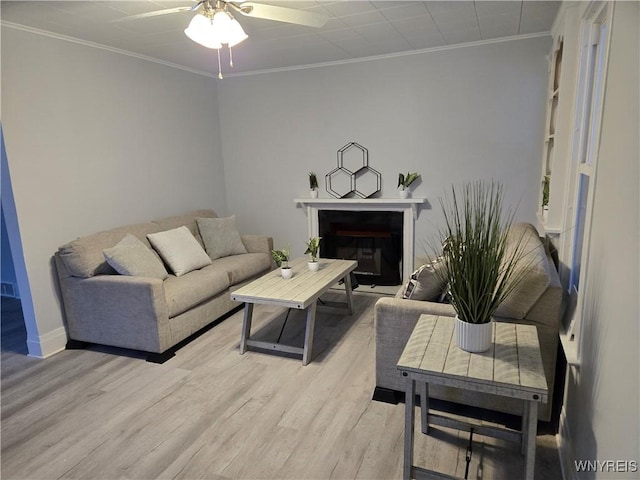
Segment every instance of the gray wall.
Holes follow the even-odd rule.
[[[318,173],[321,184],[320,196],[328,197],[324,187],[324,175],[336,167],[336,151],[353,140],[369,150],[369,165],[382,174],[382,197],[397,197],[396,185],[398,172],[419,171],[423,180],[413,191],[413,196],[426,197],[430,205],[420,214],[416,227],[416,254],[421,257],[424,242],[433,237],[434,225],[440,217],[438,198],[451,184],[477,178],[502,180],[506,184],[509,204],[520,203],[519,218],[535,223],[543,132],[547,67],[545,58],[551,38],[545,37],[465,47],[349,64],[226,79],[218,86],[226,180],[233,188],[226,191],[229,210],[237,214],[242,226],[270,232],[278,246],[291,245],[293,254],[302,254],[307,233],[306,217],[302,209],[294,208],[293,197],[308,197],[307,173],[312,170]]]
[[[117,226],[207,207],[226,213],[225,183],[220,143],[216,83],[213,79],[127,56],[2,26],[2,123],[17,217],[23,248],[23,261],[15,263],[27,322],[29,352],[34,356],[46,355],[65,345],[64,330],[54,285],[51,259],[58,246],[82,235]],[[29,292],[24,292],[21,276],[26,283],[27,276]]]
[[[314,169],[321,177],[336,166],[336,150],[353,140],[369,148],[370,165],[383,174],[383,196],[394,197],[398,171],[419,171],[424,179],[413,191],[430,202],[418,219],[416,240],[418,255],[439,217],[437,198],[449,184],[475,178],[502,179],[508,188],[508,203],[520,203],[519,218],[534,222],[543,124],[547,38],[536,38],[451,49],[400,57],[311,69],[215,80],[130,57],[9,28],[2,28],[2,120],[24,258],[15,268],[26,273],[31,296],[25,295],[28,333],[32,355],[48,354],[63,345],[64,333],[50,259],[58,246],[81,235],[116,226],[205,207],[236,214],[243,232],[272,234],[280,245],[290,242],[294,255],[302,254],[307,233],[305,213],[294,207],[293,198],[307,195],[307,172]]]
[[[563,440],[573,447],[568,453],[576,460],[631,460],[640,463],[640,374],[639,342],[640,242],[639,149],[638,134],[640,130],[639,63],[639,45],[640,5],[636,2],[617,2],[614,8],[610,53],[604,98],[601,139],[598,157],[592,226],[587,264],[587,277],[584,283],[586,303],[583,318],[581,366],[568,372],[564,409],[568,418]],[[613,471],[576,475],[574,465],[568,465],[569,478],[638,478],[638,471],[617,473]]]

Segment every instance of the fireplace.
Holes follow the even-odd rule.
[[[320,252],[320,257],[358,260],[358,266],[354,272],[359,283],[365,285],[397,285],[402,283],[403,216],[402,212],[378,211],[359,211],[319,210],[318,215],[318,234],[322,237]]]
[[[402,234],[400,238],[401,252],[401,280],[398,284],[408,280],[414,268],[414,237],[415,223],[422,207],[426,202],[426,198],[369,198],[365,199],[357,198],[294,198],[294,203],[305,210],[308,222],[308,237],[314,237],[321,236],[319,225],[319,216],[321,212],[328,210],[342,212],[396,212],[402,217]],[[321,248],[321,256],[323,256],[323,248]]]

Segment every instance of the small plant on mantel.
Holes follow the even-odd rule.
[[[317,176],[315,172],[309,172],[308,177],[309,182],[310,194],[311,198],[317,198],[318,194],[318,187],[319,189],[318,183]]]
[[[281,273],[283,278],[290,278],[292,274],[291,268],[288,264],[290,257],[290,249],[291,248],[287,247],[280,250],[272,250],[271,253],[273,259],[278,267],[280,267]]]
[[[320,244],[321,237],[314,237],[309,239],[309,242],[306,242],[307,249],[305,250],[304,254],[310,254],[310,261],[308,262],[308,266],[310,270],[314,271],[318,270],[319,265],[318,262],[318,256]]]
[[[407,198],[409,194],[409,189],[410,185],[414,183],[420,176],[420,174],[416,172],[409,172],[405,175],[399,172],[398,183],[398,190],[399,188],[401,198]]]

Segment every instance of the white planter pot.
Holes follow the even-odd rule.
[[[319,268],[319,262],[316,261],[314,262],[309,261],[308,263],[308,267],[310,271],[317,271]]]
[[[469,352],[476,353],[487,351],[491,347],[493,340],[493,321],[483,324],[475,324],[462,321],[456,315],[455,334],[456,344],[462,349]]]
[[[407,189],[402,189],[404,190],[399,190],[399,194],[400,198],[405,199],[409,197],[410,195],[410,191]]]
[[[292,270],[289,266],[288,268],[281,268],[281,274],[283,278],[287,279],[292,277]]]
[[[310,190],[310,198],[318,198],[318,190]]]

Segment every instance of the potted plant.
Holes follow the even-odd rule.
[[[282,278],[291,278],[292,274],[291,268],[288,264],[290,257],[290,251],[289,246],[285,248],[280,250],[272,250],[271,253],[273,259],[278,267],[280,267]]]
[[[503,187],[498,183],[477,181],[465,185],[459,194],[453,187],[451,198],[440,202],[444,215],[445,226],[439,230],[439,239],[442,244],[442,254],[443,268],[436,271],[442,281],[447,284],[451,302],[457,314],[455,333],[457,344],[466,351],[479,352],[489,349],[492,342],[492,321],[494,312],[522,279],[526,269],[516,267],[525,255],[522,239],[510,239],[514,246],[507,247],[509,229],[513,221],[514,212],[502,213]]]
[[[548,214],[549,197],[550,179],[550,175],[545,175],[543,179],[542,202],[542,212],[543,218],[545,222]]]
[[[311,198],[317,198],[318,196],[318,182],[316,173],[312,172],[309,172],[308,177],[309,181],[310,193]]]
[[[411,173],[409,172],[405,175],[400,172],[398,179],[398,187],[400,194],[400,198],[408,198],[410,192],[408,188],[413,183],[421,176],[416,172]]]
[[[319,267],[318,258],[319,249],[320,245],[320,241],[321,237],[309,238],[309,242],[306,242],[307,249],[305,250],[304,254],[310,254],[310,261],[308,262],[308,266],[309,270],[313,271],[317,271]]]

